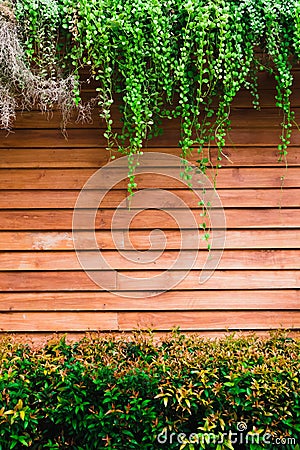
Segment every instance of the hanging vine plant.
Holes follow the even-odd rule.
[[[204,172],[211,163],[207,149],[214,142],[218,149],[217,166],[220,166],[226,134],[230,127],[230,109],[233,99],[243,87],[252,93],[254,108],[259,106],[257,87],[258,71],[266,70],[274,75],[277,87],[276,104],[282,111],[282,131],[278,146],[280,158],[286,156],[294,117],[289,103],[293,80],[291,70],[294,61],[300,59],[300,2],[295,0],[138,0],[134,2],[127,0],[14,0],[13,4],[4,4],[0,10],[1,29],[8,22],[13,38],[10,42],[0,39],[0,88],[1,98],[0,119],[2,127],[7,128],[13,115],[14,99],[20,96],[23,101],[46,103],[46,108],[56,103],[63,104],[63,110],[70,110],[69,96],[62,97],[62,89],[69,93],[71,88],[73,106],[82,107],[79,77],[82,68],[88,69],[88,78],[97,82],[97,95],[94,101],[100,108],[100,114],[106,123],[107,149],[116,149],[129,157],[129,191],[135,189],[133,155],[141,153],[145,140],[158,132],[162,118],[181,118],[181,138],[179,144],[184,158],[188,159],[193,148],[199,152],[199,166]],[[123,127],[120,133],[115,134],[111,106],[117,99],[121,101]],[[56,85],[54,98],[47,94],[51,83]],[[14,72],[16,51],[22,54],[17,63],[19,72]],[[27,89],[30,77],[35,77],[31,90]],[[24,74],[18,79],[21,68]],[[8,48],[13,41],[13,50]],[[11,82],[10,71],[14,74]]]
[[[17,108],[28,109],[35,107],[39,107],[42,111],[46,111],[55,106],[61,110],[62,114],[62,123],[64,127],[68,121],[74,106],[73,96],[76,83],[76,78],[71,75],[54,77],[52,72],[49,76],[42,70],[38,66],[34,68],[33,65],[35,58],[28,58],[34,55],[29,51],[30,43],[27,37],[25,43],[21,39],[11,3],[5,2],[0,4],[0,128],[9,130],[15,118]],[[49,57],[38,59],[41,65],[49,61]]]

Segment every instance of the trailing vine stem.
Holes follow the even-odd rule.
[[[58,103],[67,116],[74,105],[83,112],[83,104],[80,86],[80,72],[82,68],[88,71],[87,78],[97,84],[97,93],[92,103],[100,106],[100,115],[106,124],[107,149],[111,152],[118,151],[128,156],[129,170],[128,192],[133,192],[136,187],[133,155],[141,153],[146,140],[160,133],[161,119],[181,119],[180,145],[183,158],[188,160],[192,151],[197,149],[199,169],[205,173],[208,166],[221,167],[223,152],[230,123],[231,104],[241,89],[247,89],[253,95],[253,107],[259,108],[258,77],[261,70],[266,70],[274,75],[276,83],[276,104],[282,111],[282,130],[278,146],[279,158],[286,159],[294,118],[290,101],[293,78],[291,72],[293,61],[300,60],[300,0],[144,0],[23,0],[11,0],[0,5],[1,32],[8,31],[13,38],[7,41],[0,40],[0,123],[2,128],[10,128],[19,101],[29,107],[35,100],[47,110]],[[112,106],[116,100],[121,104],[122,126],[115,126]],[[217,147],[217,161],[211,161],[211,146]],[[189,173],[183,170],[183,175],[188,179]],[[24,73],[18,80],[21,69]],[[49,90],[52,85],[52,98]]]

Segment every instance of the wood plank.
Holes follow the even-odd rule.
[[[226,141],[227,145],[245,146],[260,145],[272,146],[280,144],[281,126],[276,129],[268,128],[234,128],[227,134]],[[298,129],[293,129],[290,141],[292,145],[299,145],[300,141],[300,133]],[[167,131],[165,134],[167,135]],[[175,135],[174,140],[175,142]]]
[[[62,124],[62,118],[61,111],[54,109],[53,111],[45,112],[47,113],[38,110],[22,111],[18,111],[16,119],[14,122],[14,129],[60,129]],[[67,129],[87,129],[104,128],[104,121],[99,118],[100,108],[94,108],[91,115],[91,120],[83,121],[78,118],[78,112],[74,111],[69,120],[67,125]],[[113,108],[113,113],[117,110],[117,108]]]
[[[163,228],[166,229],[189,229],[205,221],[209,228],[209,217],[204,218],[200,216],[201,210],[192,210],[191,217],[185,209],[177,210],[171,209],[167,211],[153,210],[145,210],[136,215],[130,223],[129,216],[135,211],[119,210],[114,219],[114,230],[127,228],[123,225],[128,223],[128,230],[130,225],[130,230]],[[47,230],[51,231],[56,230],[71,230],[72,226],[73,210],[0,210],[0,230]],[[300,228],[300,209],[269,209],[268,208],[255,210],[249,209],[226,209],[226,222],[227,228],[277,228],[281,227],[288,228]],[[114,215],[114,210],[101,209],[97,211],[96,222],[96,230],[110,230],[112,225],[112,218]],[[82,210],[81,223],[90,223],[93,217],[93,210]],[[214,229],[222,228],[223,224],[222,220],[214,219]],[[219,211],[213,214],[219,214],[221,219],[223,213]],[[195,222],[190,218],[194,217]],[[201,229],[198,234],[201,236]]]
[[[281,227],[288,228],[300,227],[300,209],[256,209],[258,210],[246,209],[241,210],[235,209],[228,209],[225,211],[226,219],[226,224],[227,228],[276,228]],[[134,218],[130,224],[130,229],[162,228],[162,223],[166,228],[175,229],[179,228],[173,217],[176,217],[180,222],[180,229],[190,228],[186,212],[183,210],[175,211],[172,217],[172,210],[166,211],[157,211],[154,216],[153,211],[150,210],[142,212]],[[108,222],[105,221],[105,214],[100,214],[100,220],[95,222],[100,229],[105,228],[106,222],[109,227],[111,223],[108,217]],[[203,222],[203,217],[200,217],[199,210],[192,210],[195,218],[195,221],[199,223]],[[213,226],[215,229],[222,228],[222,220],[218,221],[214,220]],[[115,227],[118,228],[118,218],[114,223]],[[204,220],[209,226],[209,218],[204,218]],[[120,210],[120,223],[122,223],[122,213]],[[222,217],[222,213],[219,211],[220,217]]]
[[[295,249],[300,247],[300,232],[296,229],[271,229],[263,230],[255,228],[254,229],[226,230],[226,235],[225,248],[228,249],[232,248],[237,249],[260,249],[264,248],[268,249],[283,248]],[[147,245],[148,231],[146,230],[136,230],[130,233],[130,239],[134,248],[142,250],[149,248]],[[166,238],[166,249],[179,249],[181,241],[185,242],[185,239],[180,237],[180,233],[179,231],[164,230]],[[185,230],[180,231],[185,234]],[[215,248],[219,248],[217,244]]]
[[[240,167],[247,166],[252,167],[259,166],[257,167],[268,166],[285,166],[286,163],[288,166],[299,165],[300,159],[300,155],[299,148],[291,146],[288,149],[288,153],[285,161],[280,162],[278,161],[279,157],[277,146],[273,148],[265,146],[259,147],[251,146],[251,150],[249,147],[245,147],[232,145],[231,147],[229,142],[222,152],[223,154],[220,164],[224,167],[230,167],[235,166]],[[216,149],[212,147],[209,151],[206,148],[203,152],[203,157],[208,157],[214,165],[218,155]],[[197,166],[197,160],[199,160],[199,156],[196,148],[188,158],[191,164],[195,164]],[[162,149],[158,148],[157,151],[161,151],[167,153],[169,152],[180,156],[180,150],[179,148],[175,154],[176,149]],[[156,148],[150,149],[150,151],[155,152]]]
[[[276,93],[276,89],[265,89],[264,86],[261,86],[260,95],[260,106],[266,108],[274,108],[276,103],[275,99]],[[233,102],[233,106],[237,107],[252,108],[252,97],[248,90],[241,90],[236,97]],[[300,90],[295,85],[292,90],[291,98],[291,102],[292,108],[296,108],[300,106]]]
[[[225,249],[300,249],[300,233],[299,229],[274,229],[270,228],[265,230],[261,229],[252,229],[226,230]],[[61,232],[44,232],[34,231],[32,232],[0,231],[0,250],[5,251],[24,250],[28,251],[59,250],[72,250],[74,249],[71,231]],[[182,238],[181,234],[189,233],[189,231],[164,230],[166,250],[175,250],[179,249],[182,243]],[[144,250],[149,248],[149,230],[137,230],[129,234],[133,247],[139,250]],[[97,244],[99,248],[108,250],[116,248],[110,231],[100,231],[96,233]],[[204,241],[200,241],[200,248],[206,249],[207,245]],[[182,247],[182,249],[190,249],[187,247]],[[160,245],[163,246],[163,240]]]
[[[107,292],[47,292],[31,293],[18,292],[0,293],[0,311],[18,311],[22,312],[33,311],[122,311],[135,310],[147,311],[200,310],[224,310],[228,309],[245,310],[261,310],[266,309],[295,310],[300,308],[300,297],[299,290],[286,290],[212,290],[202,291],[196,290],[192,292],[188,291],[179,291],[165,292],[156,296],[141,298],[136,298],[128,293],[126,298]]]
[[[276,102],[275,97],[277,93],[274,84],[273,80],[270,85],[266,89],[265,84],[259,86],[260,104],[260,108],[272,108],[276,107]],[[232,103],[232,107],[243,108],[253,108],[252,101],[253,99],[249,91],[245,89],[241,89],[236,96]],[[298,79],[299,75],[298,75],[296,84],[294,85],[290,99],[291,99],[291,108],[298,108],[300,105],[300,90],[297,86]],[[215,104],[215,102],[212,103]]]
[[[0,190],[49,189],[67,190],[82,189],[84,185],[88,180],[97,170],[91,169],[0,169]],[[236,188],[242,189],[271,188],[293,188],[300,187],[300,168],[291,167],[287,169],[281,168],[263,168],[259,169],[251,168],[224,168],[218,171],[216,183],[218,189],[231,189]],[[187,187],[181,180],[180,175],[175,168],[166,168],[160,169],[154,168],[145,173],[136,175],[136,181],[139,188],[181,189]],[[111,189],[117,176],[121,181],[114,187],[120,189],[127,189],[128,180],[124,176],[124,169],[114,169],[105,171],[97,180],[90,184],[90,187],[96,189]],[[213,180],[216,171],[210,170],[206,174]]]
[[[73,209],[80,191],[78,190],[3,190],[0,193],[0,209]],[[240,190],[220,189],[217,191],[224,208],[233,207],[254,207],[258,208],[267,207],[299,207],[300,189],[298,188],[280,189],[246,189]],[[103,199],[100,206],[103,208],[116,208],[128,195],[127,190],[111,190]],[[189,207],[198,208],[199,199],[197,195],[191,191],[183,190],[169,190],[172,194],[177,196],[185,202]],[[90,191],[87,195],[87,205],[91,201],[94,196],[94,192]],[[144,201],[136,199],[134,205],[144,207]],[[161,192],[161,199],[163,200],[165,196],[165,192]],[[99,190],[99,197],[103,194]],[[131,203],[129,198],[127,204]]]
[[[217,189],[217,192],[222,202],[224,208],[233,207],[253,207],[257,208],[266,207],[299,207],[300,190],[291,188],[287,189],[280,189],[241,189],[236,190],[222,189]],[[189,197],[184,201],[192,207],[195,205],[196,201],[189,203],[191,196],[188,191],[185,191],[185,196]]]
[[[218,266],[218,269],[300,269],[300,250],[225,250]],[[75,252],[50,252],[33,251],[29,252],[0,252],[0,271],[15,271],[38,270],[36,271],[78,270],[82,269]],[[106,251],[101,253],[103,257],[111,267],[117,270],[135,270],[139,269],[146,270],[162,270],[170,269],[179,257],[182,262],[182,266],[176,267],[184,269],[189,265],[190,261],[194,261],[195,255],[195,251],[184,250],[181,255],[176,251],[164,251],[160,257],[156,257],[155,252],[152,252],[153,258],[151,261],[142,263],[135,261],[133,252],[129,251],[120,253],[115,251]],[[105,269],[105,265],[98,264],[97,253],[92,251],[86,269],[95,270]],[[204,250],[200,250],[192,269],[202,269],[209,253]],[[151,251],[147,254],[151,258]]]
[[[200,311],[172,312],[142,312],[122,312],[118,313],[106,312],[62,312],[48,313],[37,312],[15,313],[0,313],[1,331],[20,332],[45,331],[81,331],[116,330],[123,331],[137,329],[144,329],[169,330],[175,326],[180,326],[181,331],[190,330],[236,330],[289,328],[300,329],[300,313],[285,311],[213,311]]]
[[[215,312],[203,311],[188,311],[186,312],[147,312],[149,313],[130,312],[118,313],[119,329],[126,330],[142,328],[144,329],[169,330],[175,326],[180,326],[180,330],[202,330],[206,329],[221,330],[271,329],[282,328],[287,328],[300,329],[300,312],[274,311],[249,311],[245,312],[239,311]]]
[[[103,130],[77,129],[72,129],[68,130],[68,138],[66,139],[60,130],[44,129],[30,130],[32,129],[26,129],[22,130],[16,130],[8,135],[6,131],[0,131],[0,148],[53,148],[57,147],[64,148],[90,148],[105,147],[107,143],[103,135]],[[278,129],[264,128],[242,128],[234,129],[230,132],[226,141],[228,145],[253,146],[264,146],[272,147],[277,146],[280,142],[280,128],[278,125]],[[148,141],[145,147],[149,148],[158,147],[178,147],[178,143],[180,139],[180,129],[174,130],[166,130],[163,134]],[[291,140],[291,146],[300,145],[300,133],[297,129],[292,133]],[[117,128],[113,131],[120,133],[120,129]]]
[[[250,168],[236,168],[232,169],[223,167],[225,168],[220,169],[218,173],[216,182],[217,188],[254,188],[281,187],[285,188],[292,187],[298,187],[299,185],[299,172],[298,168],[291,167],[286,170],[279,168],[264,168],[260,169]],[[211,177],[211,171],[207,174]]]
[[[251,207],[259,208],[274,207],[278,208],[289,207],[299,208],[300,188],[267,189],[258,188],[256,189],[217,189],[216,192],[220,198],[224,208],[229,208],[236,207],[240,208]],[[207,189],[206,193],[193,191],[188,189],[171,189],[167,191],[182,200],[182,208],[188,207],[193,208],[199,208],[199,196],[206,203],[211,200],[212,194],[211,190]],[[153,194],[157,200],[157,204],[164,209],[168,209],[170,202],[166,197],[166,191],[148,190],[147,193],[151,198]],[[140,208],[144,209],[146,204],[144,196],[131,198],[128,195],[128,202],[126,203],[132,210]],[[178,210],[181,205],[178,202]]]
[[[235,107],[231,107],[230,117],[233,128],[243,127],[266,128],[278,128],[282,121],[282,114],[279,108],[261,108],[261,110],[250,109]],[[33,109],[32,111],[18,112],[14,125],[14,129],[60,129],[62,118],[60,111],[55,110],[50,113],[44,113]],[[104,129],[106,126],[104,121],[99,118],[100,109],[95,107],[91,113],[91,120],[84,122],[78,121],[78,113],[75,111],[67,125],[67,129]],[[112,118],[116,127],[122,127],[121,115],[118,109],[118,105],[114,104],[111,109]],[[180,128],[180,119],[174,119],[172,120],[164,120],[161,127],[165,130],[170,129],[176,130]],[[299,108],[294,109],[296,122],[300,114]]]
[[[106,164],[110,159],[110,153],[104,148],[86,148],[82,149],[74,148],[50,148],[17,148],[13,149],[9,148],[0,148],[0,168],[57,168],[55,167],[64,168],[98,168]],[[276,159],[276,150],[271,153],[274,154]],[[290,157],[294,160],[294,156]]]
[[[47,148],[17,148],[13,149],[5,148],[0,148],[0,168],[95,168],[99,168],[106,164],[110,158],[110,154],[105,148],[99,147],[97,148],[55,148],[51,149]],[[285,166],[285,162],[278,162],[278,149],[275,147],[252,147],[250,151],[248,147],[226,147],[223,152],[222,166]],[[300,155],[299,148],[290,146],[288,150],[287,162],[289,167],[295,165],[300,165]],[[179,148],[167,148],[155,147],[144,151],[159,152],[175,155],[180,157],[181,151]],[[193,164],[197,165],[197,161],[199,157],[196,149],[189,157],[189,161]],[[217,155],[217,150],[213,147],[210,151],[210,159],[215,162]],[[113,155],[117,158],[123,156],[118,152],[114,150]],[[208,150],[205,150],[204,157],[208,156]]]
[[[141,289],[137,286],[138,279],[143,279],[140,285],[143,291],[161,291],[165,290],[167,286],[174,290],[222,290],[245,289],[295,289],[300,287],[300,271],[294,270],[227,270],[216,270],[210,279],[201,284],[199,283],[200,277],[200,271],[191,271],[184,280],[178,283],[182,275],[182,271],[169,271],[164,271],[164,276],[159,281],[156,277],[162,273],[161,271],[152,271],[149,278],[149,272],[142,271],[130,272],[110,272],[99,271],[99,275],[110,290],[118,290],[123,291],[134,290],[136,291]],[[44,272],[42,278],[39,272],[17,272],[0,272],[0,286],[2,291],[90,291],[99,291],[103,290],[90,279],[84,272],[72,271],[54,271]]]
[[[0,209],[7,209],[11,210],[26,209],[74,209],[80,190],[9,190],[0,190]],[[115,209],[128,195],[128,191],[124,190],[112,190],[105,195],[104,191],[99,191],[99,198],[103,192],[104,197],[100,205],[103,208]],[[91,201],[96,196],[94,191],[87,192],[87,202]],[[291,197],[297,196],[297,192],[292,192]],[[289,203],[294,204],[293,199]]]
[[[265,89],[264,86],[261,86],[260,93],[260,106],[264,108],[276,108],[276,102],[275,98],[276,94],[276,89]],[[232,103],[232,107],[245,108],[253,108],[252,102],[253,98],[247,89],[241,89],[236,96]],[[291,98],[291,102],[292,108],[298,108],[300,105],[300,90],[296,84],[293,88]],[[82,93],[82,100],[87,101],[95,97],[94,89],[85,89]],[[214,98],[212,105],[215,108],[217,104],[217,101]]]
[[[72,129],[68,131],[66,136],[59,130],[35,129],[31,129],[27,130],[15,130],[9,134],[3,130],[0,131],[0,148],[28,148],[26,149],[43,148],[89,148],[106,147],[106,140],[103,136],[103,132],[99,129],[99,130]]]
[[[163,272],[161,271],[142,272],[144,271],[126,272],[118,273],[117,281],[118,290],[138,290],[137,283],[137,279],[143,278],[142,290],[159,290],[166,289],[166,285],[173,290],[195,290],[244,289],[295,289],[300,288],[300,271],[294,270],[239,270],[216,270],[210,278],[200,285],[200,271],[192,270],[186,277],[186,278],[178,283],[182,274],[181,272],[168,270],[170,271],[165,271],[160,284],[155,277]]]
[[[74,249],[72,237],[72,232],[25,232],[7,231],[5,232],[0,232],[0,249],[12,251],[15,250],[59,250]],[[113,248],[113,243],[111,235],[109,232],[103,232],[99,237],[98,244],[102,249],[105,245],[109,248]]]
[[[44,272],[42,277],[39,272],[18,272],[17,274],[14,272],[0,272],[0,289],[3,291],[57,291],[64,290],[69,291],[84,290],[103,290],[97,286],[83,271],[79,272],[63,271],[59,272],[55,271],[53,272]],[[116,283],[117,273],[112,271],[107,271],[105,274],[105,280],[109,289],[116,289]]]
[[[38,312],[31,312],[27,313],[0,313],[0,331],[26,331],[30,332],[35,331],[48,331],[52,332],[59,331],[77,331],[100,330],[104,330],[106,331],[118,329],[117,313],[109,312],[88,313],[80,312],[52,313],[50,312],[45,314]]]

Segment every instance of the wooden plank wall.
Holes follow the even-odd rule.
[[[300,329],[299,295],[300,273],[300,211],[299,204],[300,170],[300,133],[295,127],[288,156],[288,168],[277,162],[277,146],[280,133],[281,115],[274,105],[274,83],[266,74],[260,79],[261,111],[253,111],[249,92],[241,92],[232,109],[233,125],[225,152],[227,156],[217,178],[218,191],[225,209],[227,224],[226,247],[220,263],[213,276],[204,285],[199,285],[198,278],[206,253],[205,245],[200,249],[196,265],[185,280],[171,290],[154,297],[136,298],[128,292],[124,298],[102,290],[82,271],[74,251],[71,231],[73,208],[80,190],[89,177],[100,167],[110,160],[96,114],[92,124],[78,125],[75,121],[69,125],[67,141],[60,133],[58,112],[48,117],[36,111],[19,114],[12,134],[1,132],[0,153],[0,332],[46,333],[56,331],[81,332],[89,330],[128,331],[141,327],[165,331],[177,326],[186,331],[219,332],[226,330],[266,330],[279,327]],[[110,232],[111,217],[118,203],[126,197],[126,183],[121,183],[105,198],[97,219],[97,240],[108,261],[122,273],[148,276],[165,270],[176,255],[180,242],[180,233],[175,223],[163,212],[146,211],[138,216],[132,224],[131,242],[139,249],[147,249],[147,237],[151,228],[162,227],[167,237],[167,246],[163,255],[156,263],[138,264],[125,260],[116,250]],[[197,218],[200,211],[191,193],[181,185],[162,177],[154,179],[145,175],[138,179],[139,187],[160,187],[169,189],[188,202]],[[167,122],[163,135],[148,143],[148,150],[178,155],[179,124]],[[297,120],[300,116],[300,72],[295,71],[295,87],[292,100]]]

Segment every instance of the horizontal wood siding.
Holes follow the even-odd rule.
[[[251,99],[248,92],[241,91],[232,108],[232,130],[228,137],[221,168],[216,177],[217,189],[225,210],[227,229],[224,253],[214,274],[203,285],[198,282],[207,254],[206,243],[202,240],[192,269],[184,279],[176,283],[180,270],[168,270],[178,256],[183,237],[190,233],[184,210],[175,212],[181,217],[181,232],[172,216],[173,210],[165,204],[165,211],[149,210],[138,214],[132,222],[130,236],[132,245],[139,250],[149,250],[149,232],[155,228],[163,229],[165,234],[165,248],[160,258],[142,264],[132,259],[122,226],[122,211],[114,226],[119,230],[122,254],[118,251],[110,230],[114,213],[121,201],[128,205],[125,179],[116,185],[101,203],[96,219],[96,241],[106,260],[115,271],[106,269],[105,276],[113,292],[107,291],[96,285],[82,269],[75,252],[72,236],[73,209],[80,191],[89,177],[110,160],[103,134],[103,126],[94,110],[93,122],[80,125],[74,120],[69,124],[67,140],[59,130],[60,114],[55,111],[50,118],[37,111],[19,113],[13,134],[0,131],[0,332],[38,333],[100,331],[129,331],[138,328],[152,328],[161,333],[177,326],[188,332],[218,333],[227,330],[255,330],[260,332],[280,327],[300,330],[300,204],[300,132],[294,128],[287,161],[278,162],[277,145],[279,141],[281,117],[275,106],[273,81],[263,73],[260,77],[261,111],[251,109]],[[167,176],[144,174],[137,177],[138,188],[159,188],[168,190],[188,204],[196,221],[201,222],[199,200],[182,182]],[[146,143],[149,151],[180,155],[177,143],[180,137],[179,122],[167,121],[164,126],[164,134]],[[150,278],[167,271],[167,281],[174,285],[166,292],[158,292]],[[296,119],[300,119],[300,89],[295,88],[292,98]],[[87,246],[90,256],[89,270],[104,270],[93,257],[95,253]],[[183,262],[188,264],[192,248],[187,241],[182,248]],[[144,297],[137,297],[137,287],[132,277],[143,278]],[[119,113],[114,106],[114,115],[117,128],[121,126]],[[295,70],[295,87],[300,80],[300,72]],[[217,150],[213,145],[209,155],[216,158]],[[216,174],[215,169],[209,169],[208,174],[212,180]],[[198,158],[196,151],[190,160],[195,162]],[[91,89],[84,94],[87,99],[92,95]],[[121,292],[123,296],[115,295],[114,291]]]

